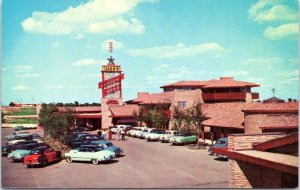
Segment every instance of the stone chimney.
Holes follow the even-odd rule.
[[[233,80],[233,77],[220,77],[220,80]]]

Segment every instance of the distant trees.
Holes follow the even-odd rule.
[[[42,108],[39,114],[39,125],[43,127],[44,128],[45,136],[48,136],[53,139],[57,139],[59,142],[59,149],[61,150],[62,146],[62,142],[67,138],[68,132],[72,131],[72,129],[74,126],[75,117],[74,116],[74,111],[72,108],[64,107],[63,108],[59,110],[58,107],[61,107],[56,104],[42,104]]]
[[[5,121],[4,116],[4,112],[1,112],[1,123],[3,124]]]
[[[9,105],[10,106],[12,107],[16,105],[12,102],[10,102]]]
[[[74,103],[63,103],[59,102],[61,103],[57,103],[55,104],[59,107],[64,107],[62,106],[67,107],[83,106],[99,106],[102,104],[98,103],[94,103],[96,102],[90,103],[85,103],[81,104],[77,101],[74,101]]]

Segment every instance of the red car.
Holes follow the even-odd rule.
[[[29,155],[24,157],[24,164],[28,166],[26,167],[30,167],[34,165],[46,166],[49,163],[62,160],[61,159],[61,153],[60,151],[56,151],[49,147],[43,146],[44,147],[39,147],[32,150]]]

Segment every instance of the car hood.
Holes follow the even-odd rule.
[[[28,150],[15,150],[10,153],[12,154],[28,154],[32,151]]]

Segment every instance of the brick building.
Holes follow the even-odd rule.
[[[229,135],[228,140],[228,148],[224,148],[214,149],[215,152],[229,157],[229,188],[294,188],[298,186],[298,133],[286,135],[287,134],[278,132],[276,133],[252,134],[237,134]]]

